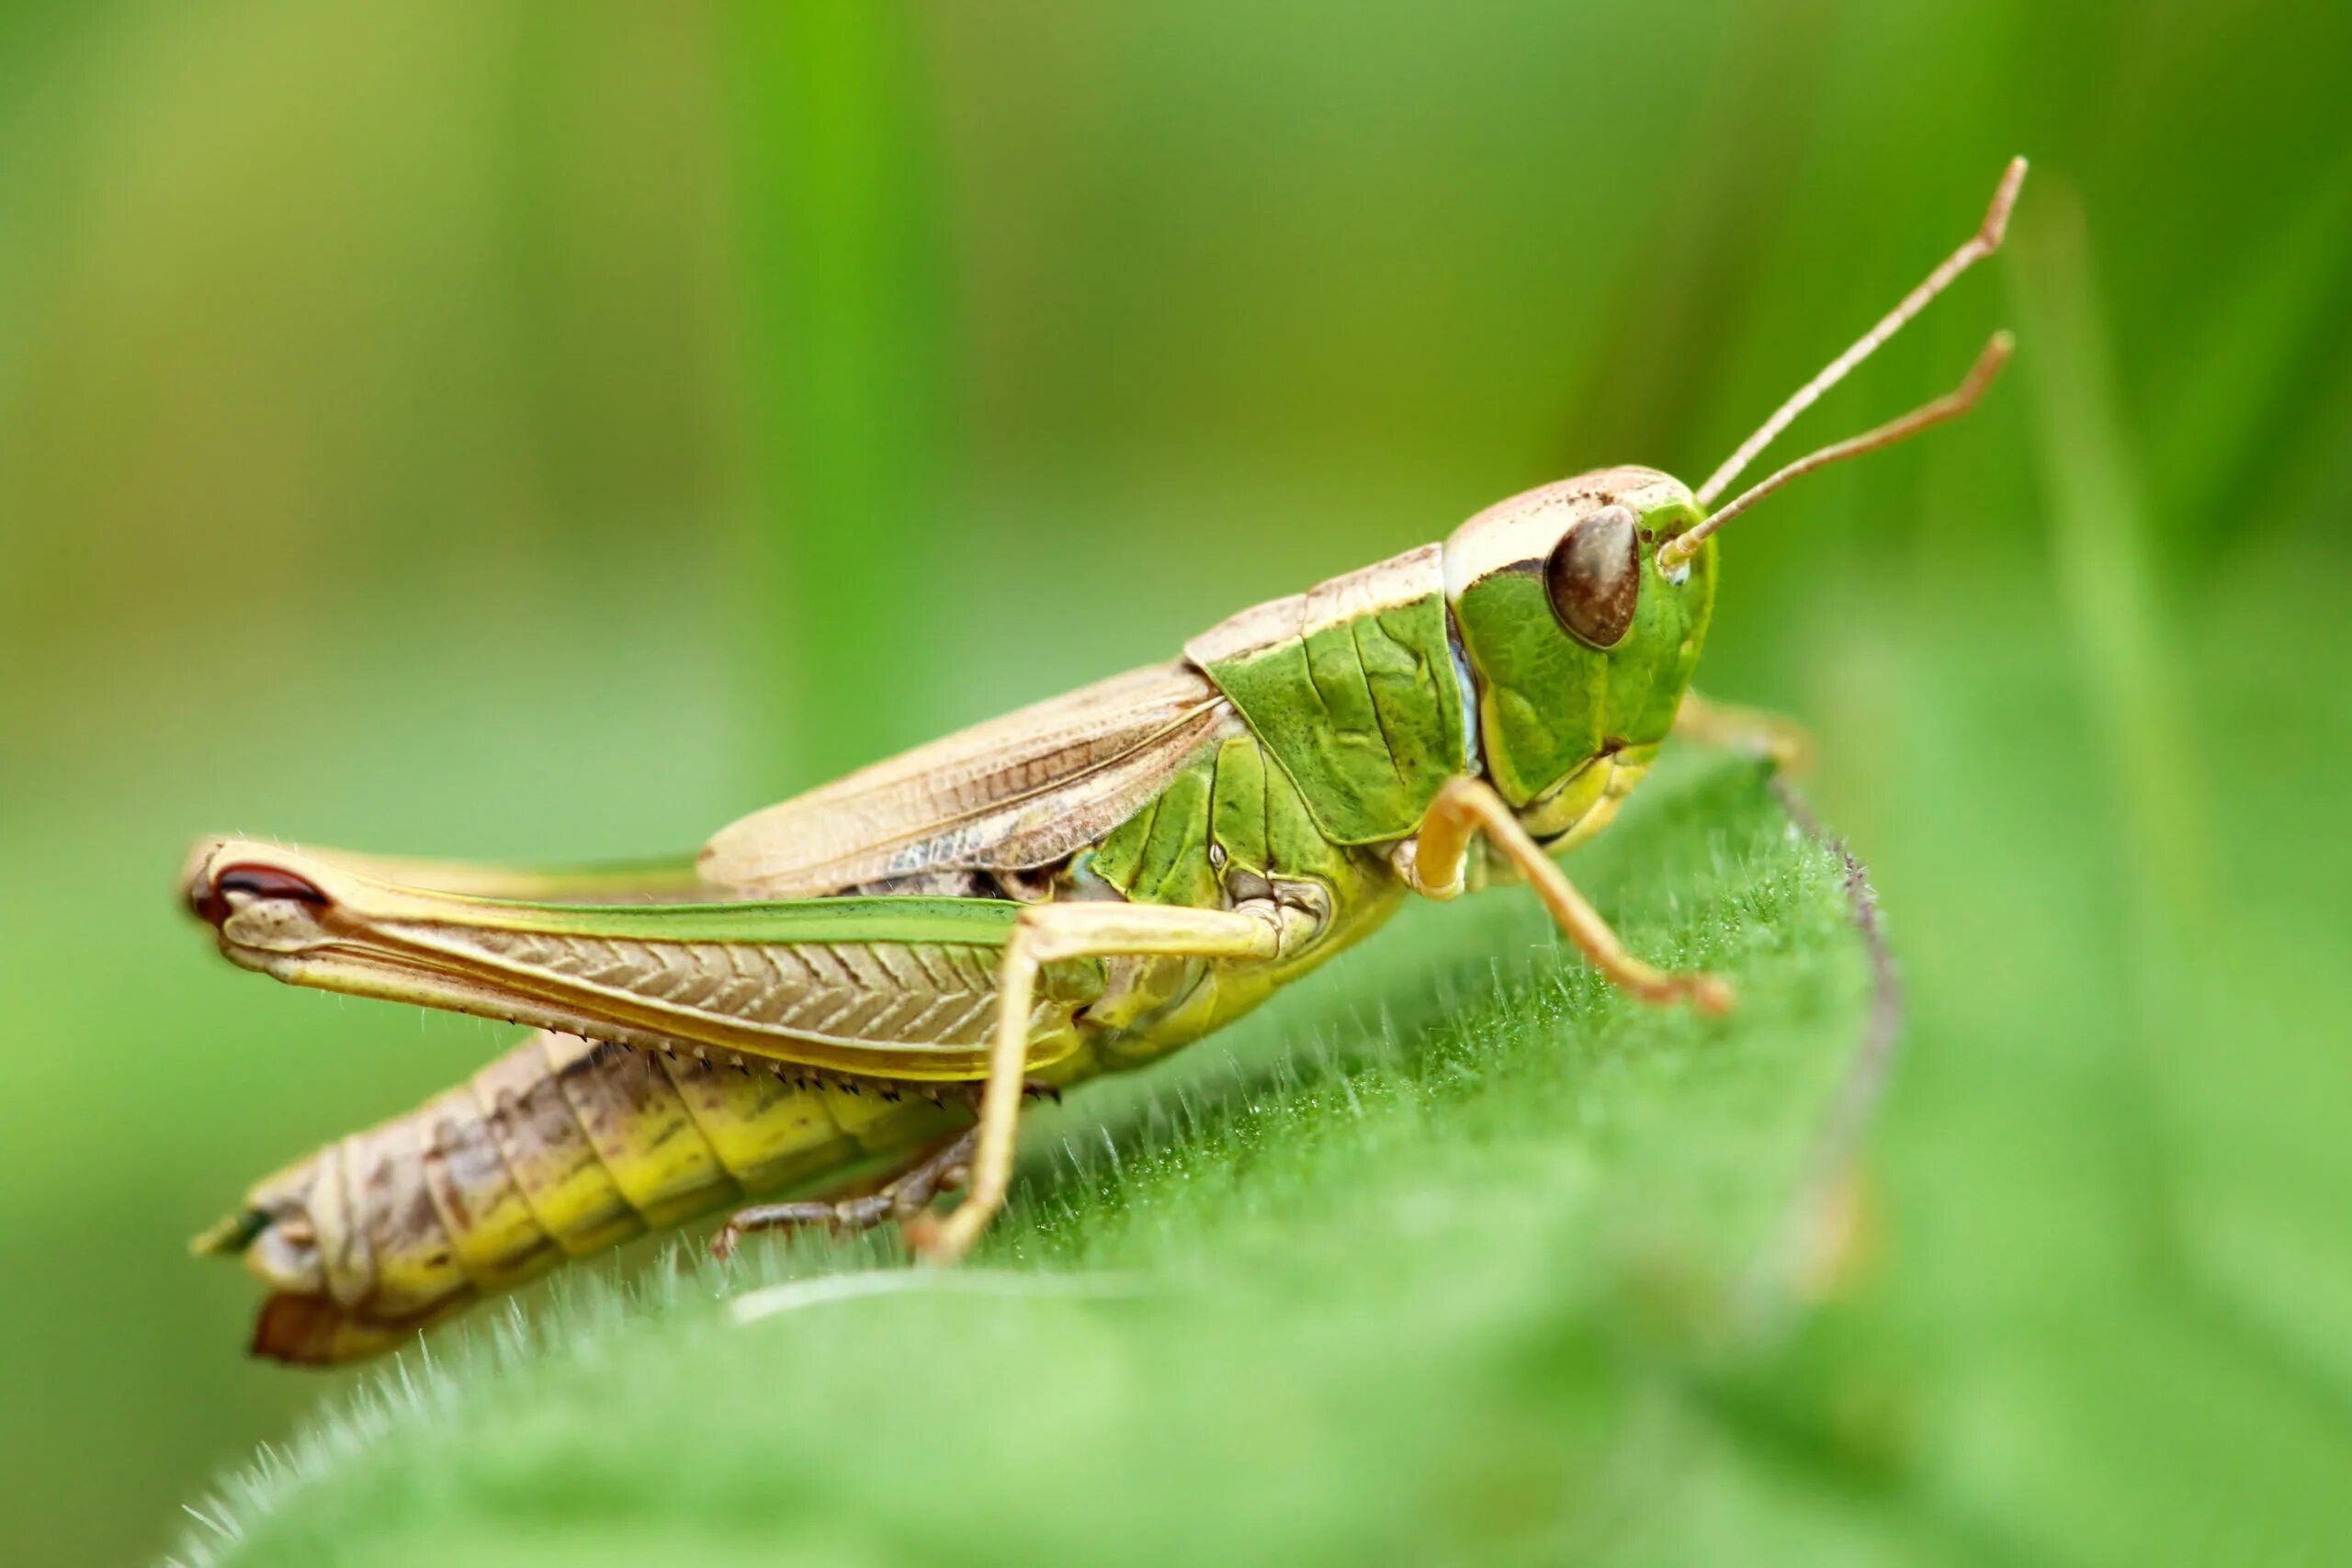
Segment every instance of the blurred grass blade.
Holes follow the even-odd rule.
[[[2182,685],[2170,662],[2174,624],[2163,605],[2140,478],[2129,451],[2117,405],[2112,358],[2100,338],[2101,312],[2080,205],[2064,181],[2053,179],[2041,190],[2031,220],[2021,223],[2015,273],[2023,363],[2037,407],[2033,424],[2051,509],[2051,544],[2085,685],[2086,707],[2106,747],[2127,809],[2126,847],[2132,866],[2151,880],[2164,908],[2177,914],[2206,905],[2211,892],[2209,810],[2197,795],[2188,727],[2177,705]]]
[[[2332,447],[2340,446],[2341,414],[2330,406],[2329,380],[2340,377],[2347,322],[2329,308],[2352,273],[2352,145],[2304,190],[2301,206],[2278,220],[2245,226],[2222,256],[2229,287],[2213,291],[2211,319],[2188,323],[2195,347],[2184,359],[2177,397],[2160,410],[2159,435],[2152,444],[2165,494],[2178,496],[2183,516],[2198,516],[2229,501],[2225,488],[2233,476],[2258,477],[2263,482],[2256,519],[2286,511],[2277,482],[2283,448],[2313,437]]]
[[[921,739],[898,716],[923,679],[923,637],[885,628],[927,627],[942,596],[923,569],[935,525],[948,336],[943,290],[938,186],[925,83],[910,14],[899,7],[847,3],[772,6],[745,2],[729,7],[726,40],[740,177],[751,347],[754,500],[745,527],[747,632],[758,648],[757,666],[778,718],[775,784],[808,784],[866,762]]]

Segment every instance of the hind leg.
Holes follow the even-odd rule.
[[[1268,903],[1261,912],[1102,902],[1031,905],[1023,908],[1001,959],[997,1020],[979,1109],[978,1139],[970,1162],[972,1177],[963,1201],[944,1217],[924,1210],[910,1217],[907,1235],[919,1256],[936,1266],[961,1259],[1004,1204],[1014,1155],[1034,992],[1041,967],[1057,960],[1121,955],[1276,958],[1282,955],[1284,931],[1282,914]]]

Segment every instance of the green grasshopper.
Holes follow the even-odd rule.
[[[1649,468],[1602,468],[1500,502],[1435,543],[1239,614],[1189,641],[1182,657],[1033,706],[744,818],[690,862],[620,872],[537,872],[392,861],[225,840],[198,846],[186,895],[232,962],[291,983],[526,1022],[541,1032],[470,1080],[409,1114],[318,1151],[259,1184],[197,1249],[240,1254],[270,1288],[254,1349],[293,1362],[339,1361],[385,1349],[427,1322],[561,1260],[755,1191],[817,1183],[888,1156],[896,1171],[823,1199],[758,1205],[737,1213],[715,1246],[766,1227],[900,1224],[916,1253],[941,1265],[962,1258],[1005,1203],[1023,1095],[1152,1060],[1219,1027],[1374,931],[1411,895],[1442,901],[1497,881],[1524,880],[1589,963],[1634,997],[1723,1013],[1734,998],[1717,976],[1661,971],[1632,955],[1553,860],[1606,825],[1672,731],[1777,742],[1787,732],[1688,693],[1715,597],[1719,530],[1790,479],[1961,415],[1979,399],[2010,350],[1997,333],[1956,390],[1883,426],[1798,458],[1717,508],[1716,502],[1784,427],[2000,242],[2026,166],[2011,163],[1977,231],[1861,338],[1792,396],[1696,490]]]

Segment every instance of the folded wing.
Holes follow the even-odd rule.
[[[940,873],[1023,871],[1050,865],[1096,840],[1141,807],[1216,730],[1228,708],[1214,685],[1189,663],[1170,663],[1131,671],[974,728],[746,817],[718,833],[700,855],[703,880],[729,897],[765,899],[797,898],[881,887]]]

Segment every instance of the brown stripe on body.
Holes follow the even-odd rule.
[[[475,1082],[498,1148],[517,1187],[540,1225],[572,1257],[592,1253],[639,1234],[643,1224],[586,1134],[559,1081],[564,1066],[595,1048],[576,1037],[542,1033],[478,1074]]]
[[[337,1302],[349,1306],[365,1301],[374,1290],[374,1260],[362,1210],[358,1205],[351,1177],[351,1138],[347,1137],[329,1146],[322,1157],[312,1201],[328,1292]]]
[[[354,1230],[366,1236],[374,1277],[367,1303],[370,1314],[391,1321],[411,1318],[439,1306],[470,1285],[428,1190],[424,1171],[422,1117],[413,1114],[347,1138],[343,1145],[345,1176],[352,1194]]]
[[[475,1082],[470,1080],[427,1103],[417,1114],[424,1123],[422,1165],[425,1186],[450,1237],[459,1264],[476,1288],[486,1292],[511,1288],[561,1259],[564,1251],[534,1215],[498,1147]]]
[[[617,1188],[649,1227],[662,1227],[700,1213],[727,1199],[740,1197],[741,1191],[702,1133],[654,1054],[621,1047],[600,1047],[571,1059],[554,1075],[581,1127]]]

